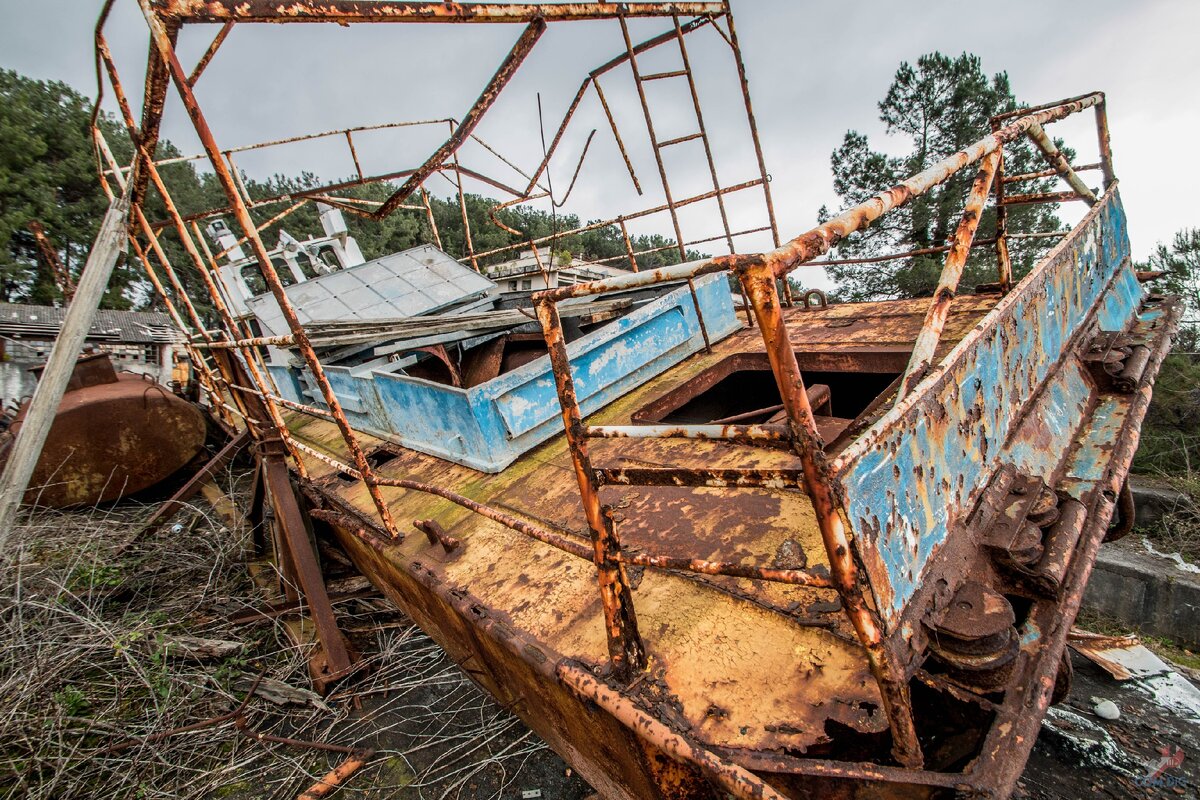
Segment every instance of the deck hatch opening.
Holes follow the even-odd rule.
[[[781,397],[765,353],[738,353],[730,356],[635,412],[631,421],[642,424],[753,424],[782,421]],[[874,351],[860,355],[843,351],[832,353],[796,353],[816,415],[847,421],[857,418],[903,372],[908,353],[898,349],[895,353]]]

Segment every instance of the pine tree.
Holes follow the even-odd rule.
[[[909,154],[895,157],[872,149],[867,135],[851,130],[831,156],[835,190],[846,207],[855,205],[968,146],[990,132],[989,117],[1018,107],[1005,72],[987,78],[977,56],[965,53],[954,59],[937,52],[919,57],[915,66],[903,61],[884,99],[877,105],[888,135],[901,139]],[[881,255],[944,245],[952,238],[976,170],[969,168],[839,244],[831,258]],[[833,266],[827,270],[838,283],[840,298],[851,301],[931,295],[937,284],[945,253],[873,264]],[[1052,204],[1009,207],[1007,216],[1009,233],[1052,231],[1061,227]],[[964,272],[959,292],[967,292],[976,284],[995,280],[995,257],[992,248],[975,248]],[[1009,175],[1044,169],[1045,164],[1029,143],[1021,141],[1005,148],[1005,171]],[[1051,244],[1045,240],[1012,240],[1009,247],[1015,274],[1024,275]],[[989,205],[978,228],[977,239],[991,238],[995,230],[995,210]],[[1046,179],[1018,183],[1021,193],[1046,190],[1054,181]],[[822,222],[832,216],[827,208],[820,209]],[[1069,159],[1074,154],[1063,148]]]

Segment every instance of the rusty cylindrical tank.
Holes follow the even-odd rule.
[[[171,393],[167,388],[143,376],[116,372],[107,353],[80,356],[60,405],[24,499],[25,503],[51,507],[89,505],[110,501],[149,488],[181,469],[202,451],[206,436],[206,425],[202,410]],[[0,448],[0,462],[7,459],[13,436],[24,420],[28,402],[17,413]]]

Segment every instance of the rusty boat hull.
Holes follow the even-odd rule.
[[[708,797],[752,775],[747,796],[773,790],[786,797],[1006,796],[1016,782],[1054,692],[1066,639],[1097,551],[1113,520],[1158,365],[1169,347],[1176,306],[1143,290],[1130,262],[1115,186],[1065,241],[1010,294],[957,298],[938,347],[939,373],[894,406],[895,383],[910,355],[929,301],[898,301],[784,310],[790,344],[807,379],[829,386],[831,402],[817,410],[848,518],[856,521],[877,608],[895,636],[926,761],[924,769],[904,769],[883,759],[889,730],[877,687],[837,596],[830,588],[771,584],[730,576],[627,565],[649,664],[628,687],[611,674],[594,566],[428,492],[385,486],[389,478],[414,477],[551,531],[587,551],[587,520],[574,493],[569,448],[560,435],[495,475],[486,474],[365,435],[361,439],[395,520],[419,525],[400,541],[380,527],[363,484],[336,467],[348,457],[332,423],[299,414],[291,419],[291,435],[311,453],[301,485],[318,520],[330,529],[363,572],[441,644],[468,673],[537,732],[605,797]],[[789,566],[788,553],[803,550],[819,575],[820,531],[809,501],[785,481],[801,463],[791,450],[698,439],[621,439],[593,439],[590,459],[612,481],[600,494],[619,529],[624,551],[768,568]],[[653,424],[724,383],[748,394],[768,364],[759,333],[746,327],[588,417],[598,427]],[[949,609],[968,592],[1008,599],[1000,616],[951,620]],[[780,475],[779,487],[728,491],[721,469]],[[999,642],[966,637],[954,648],[955,625],[987,625],[999,618]],[[1007,524],[1038,539],[1029,553],[999,533]],[[428,519],[455,540],[453,549],[420,532]],[[704,473],[684,486],[683,467]],[[1018,496],[1041,503],[1012,506]]]

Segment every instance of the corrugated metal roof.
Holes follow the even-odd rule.
[[[457,262],[450,256],[432,245],[423,245],[287,287],[286,291],[302,324],[321,321],[366,320],[417,316],[442,310],[469,298],[480,296],[496,286],[493,282]],[[273,296],[266,294],[251,299],[248,304],[264,328],[274,335],[287,333],[287,325]]]
[[[181,337],[166,313],[111,310],[99,310],[88,335],[88,339],[140,343],[149,343],[177,341]],[[67,309],[43,305],[0,303],[0,335],[30,338],[55,338],[60,331]]]

